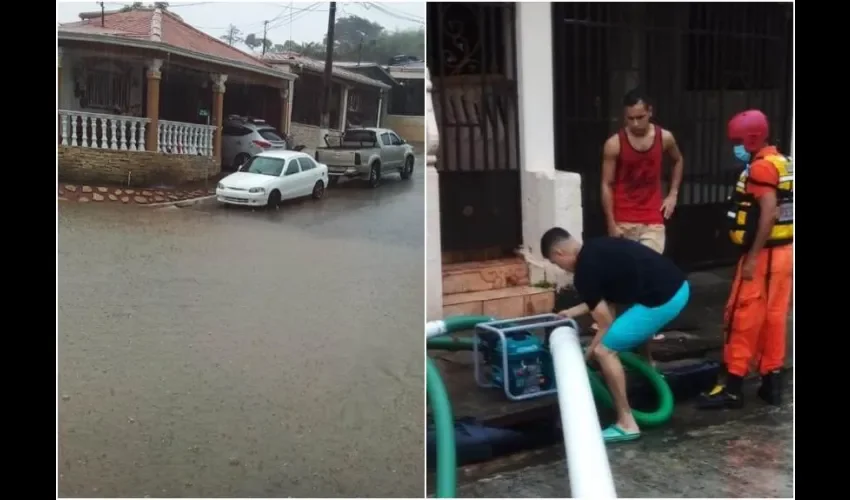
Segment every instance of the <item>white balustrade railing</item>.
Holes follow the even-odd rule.
[[[131,151],[145,151],[145,132],[149,122],[148,118],[104,114],[64,110],[58,110],[60,121],[60,137],[61,145],[66,146]]]
[[[203,125],[161,120],[158,124],[159,151],[168,154],[182,154],[208,156],[213,156],[213,138],[216,127],[211,125]]]

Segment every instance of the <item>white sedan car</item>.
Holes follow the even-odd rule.
[[[325,164],[319,163],[305,153],[286,150],[274,150],[261,153],[253,157],[240,167],[238,171],[222,179],[216,189],[217,200],[221,203],[257,207],[264,206],[277,207],[281,201],[310,195],[315,199],[320,199],[324,196],[328,181],[328,168]]]

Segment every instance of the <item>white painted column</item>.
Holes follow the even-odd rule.
[[[551,2],[523,2],[516,4],[516,36],[520,150],[521,154],[520,165],[523,171],[555,173],[554,129],[554,103],[552,59]]]
[[[285,133],[290,134],[292,129],[292,114],[294,99],[294,80],[290,79],[288,82],[288,95],[289,103],[287,112],[288,114],[287,119],[287,123],[288,129]]]
[[[341,131],[345,131],[347,123],[347,113],[348,105],[349,89],[347,86],[343,86],[340,98],[339,129]]]
[[[382,89],[379,94],[377,109],[376,127],[381,127],[382,106],[383,102],[384,93]]]
[[[543,280],[555,281],[555,277],[547,276],[545,263],[538,247],[540,238],[545,231],[555,225],[561,226],[577,236],[581,236],[582,226],[580,179],[579,174],[555,171],[555,149],[553,68],[552,7],[551,2],[517,2],[516,28],[520,158],[522,199],[523,249],[530,270],[532,282]]]
[[[433,107],[432,88],[429,72],[426,68],[426,206],[426,302],[426,321],[442,319],[443,298],[442,281],[442,266],[439,179],[436,164],[439,151],[439,133]]]

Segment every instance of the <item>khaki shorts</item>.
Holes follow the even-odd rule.
[[[654,250],[659,253],[663,253],[666,241],[665,226],[662,224],[617,223],[619,227],[623,232],[625,237],[631,240],[636,241]]]

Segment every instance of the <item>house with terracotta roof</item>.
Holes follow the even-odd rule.
[[[154,7],[126,7],[120,10],[79,14],[81,21],[59,25],[57,60],[58,97],[59,175],[69,180],[111,182],[135,185],[147,183],[177,183],[202,179],[218,173],[222,162],[221,153],[222,118],[232,114],[260,117],[286,131],[291,128],[293,83],[299,76],[285,68],[272,66],[189,25],[173,12]]]
[[[393,64],[385,65],[372,62],[335,62],[334,65],[353,72],[368,76],[391,86],[385,108],[387,112],[383,118],[384,126],[393,130],[410,141],[420,142],[424,141],[425,131],[425,65],[423,61],[403,56],[398,56],[394,58]]]
[[[332,70],[330,109],[330,135],[339,133],[352,126],[376,127],[385,126],[386,102],[390,85],[364,75],[338,67],[334,63]],[[291,52],[269,53],[262,56],[262,61],[285,72],[297,74],[298,78],[293,82],[292,95],[297,97],[293,98],[292,121],[291,135],[295,138],[295,142],[313,147],[324,144],[324,134],[320,129],[320,104],[322,97],[325,62],[307,57]],[[407,140],[422,141],[421,137]]]

